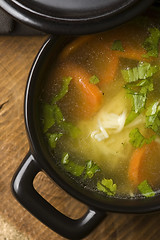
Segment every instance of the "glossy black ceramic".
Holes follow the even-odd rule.
[[[30,149],[28,153],[15,175],[12,182],[12,189],[15,196],[21,204],[37,218],[50,228],[68,239],[81,239],[92,231],[103,219],[106,215],[107,212],[129,213],[133,213],[135,214],[152,212],[160,210],[160,197],[156,196],[151,198],[133,199],[122,199],[103,196],[88,190],[84,189],[81,187],[62,172],[55,162],[56,162],[53,155],[52,157],[45,146],[44,139],[41,133],[39,115],[39,110],[38,106],[40,93],[46,80],[49,67],[51,62],[57,57],[58,53],[69,39],[69,37],[52,37],[48,39],[39,52],[35,60],[29,75],[28,84],[27,82],[25,97],[25,121],[30,145]],[[88,211],[83,217],[77,220],[73,220],[65,216],[48,203],[48,202],[39,195],[33,186],[33,181],[38,172],[43,171],[55,182],[68,193],[88,206]]]
[[[99,32],[114,27],[127,21],[146,10],[155,0],[81,0],[77,1],[73,0],[23,0],[0,0],[0,6],[7,12],[16,19],[24,23],[40,30],[44,32],[55,34],[55,33],[62,34],[85,34]]]

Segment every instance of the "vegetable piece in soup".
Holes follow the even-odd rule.
[[[152,197],[159,193],[160,185],[160,68],[159,48],[160,32],[160,26],[155,25],[153,20],[149,18],[144,24],[135,20],[110,31],[88,36],[80,36],[73,40],[62,49],[57,60],[53,64],[42,97],[42,129],[51,154],[55,155],[59,166],[64,172],[78,183],[82,183],[88,190],[97,192],[105,197],[119,197],[123,198]]]

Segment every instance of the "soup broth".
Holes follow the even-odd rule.
[[[96,191],[108,197],[152,197],[159,192],[160,184],[160,76],[160,65],[159,50],[160,28],[155,19],[147,17],[141,17],[117,28],[103,33],[85,36],[80,36],[74,39],[63,48],[59,54],[58,58],[53,63],[41,97],[41,108],[42,130],[50,152],[56,156],[57,163],[61,169],[78,183],[92,191]]]

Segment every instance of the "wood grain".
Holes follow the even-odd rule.
[[[64,239],[49,229],[37,220],[18,203],[11,194],[10,183],[13,175],[15,171],[28,151],[29,147],[26,135],[23,117],[23,102],[24,94],[27,78],[29,72],[34,58],[47,36],[41,37],[0,37],[0,240],[55,240],[59,240]],[[106,218],[89,236],[84,239],[89,240],[144,240],[155,240],[160,239],[159,223],[160,221],[160,214],[146,215],[137,215],[139,216],[110,213],[109,212]],[[86,211],[87,207],[77,201],[69,196],[45,175],[41,173],[37,175],[34,183],[36,188],[48,201],[65,214],[73,218],[78,218]]]

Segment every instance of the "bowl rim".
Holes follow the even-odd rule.
[[[124,199],[108,197],[106,198],[107,200],[105,201],[101,199],[98,200],[93,198],[90,194],[87,195],[81,192],[77,189],[72,187],[69,183],[63,180],[59,174],[53,170],[45,159],[44,154],[41,148],[34,130],[35,128],[33,122],[33,114],[31,104],[32,106],[34,95],[33,97],[34,89],[36,86],[36,81],[37,75],[44,61],[51,49],[51,48],[59,38],[64,38],[64,36],[55,36],[57,37],[50,36],[45,42],[39,51],[35,59],[29,74],[25,92],[24,107],[24,113],[25,125],[32,153],[36,161],[44,172],[58,185],[65,191],[73,197],[83,203],[96,209],[103,211],[123,213],[132,213],[136,214],[143,213],[155,212],[160,210],[160,200],[159,195],[149,198],[133,199],[135,198],[129,199]]]

